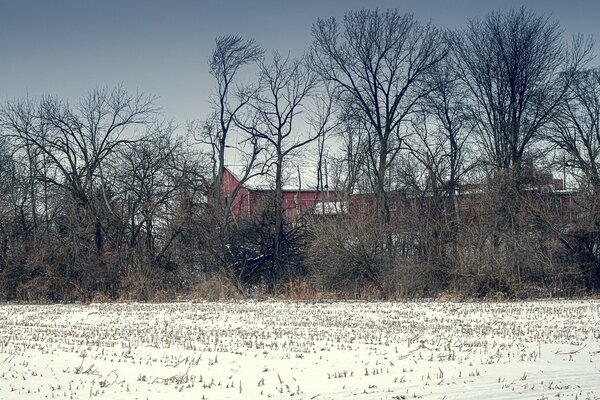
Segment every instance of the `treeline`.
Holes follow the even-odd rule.
[[[119,87],[95,89],[73,104],[55,97],[17,99],[0,105],[0,295],[4,300],[59,301],[112,299],[163,300],[185,297],[219,298],[270,295],[297,297],[392,298],[432,296],[499,297],[568,296],[596,293],[600,287],[600,69],[594,67],[592,38],[566,38],[557,22],[523,8],[471,20],[457,31],[445,31],[395,10],[365,10],[347,13],[343,19],[318,19],[312,26],[313,41],[302,57],[268,53],[252,40],[228,35],[217,39],[207,67],[215,83],[212,112],[206,119],[190,121],[183,134],[172,123],[163,121],[154,98]],[[316,174],[317,191],[345,193],[345,212],[333,215],[316,212],[293,222],[285,219],[281,198],[286,179],[295,172],[301,156]],[[233,211],[241,187],[257,176],[273,185],[272,197],[253,215],[238,215]],[[567,212],[543,171],[557,173],[573,189]],[[223,169],[234,154],[237,160],[240,185],[223,191]],[[352,195],[370,193],[373,200],[360,213],[347,211]],[[255,79],[241,79],[255,71]]]

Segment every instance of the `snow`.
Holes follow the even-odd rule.
[[[0,399],[314,399],[396,399],[413,398],[436,399],[600,399],[600,302],[595,300],[580,301],[547,301],[508,303],[364,302],[325,302],[317,303],[266,301],[151,304],[0,305]]]

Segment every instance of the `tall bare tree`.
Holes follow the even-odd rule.
[[[578,72],[569,91],[569,95],[561,105],[554,120],[553,129],[549,130],[548,139],[567,154],[569,164],[577,171],[577,175],[581,178],[582,184],[590,189],[592,193],[598,193],[600,189],[600,68]]]
[[[464,30],[454,36],[453,50],[456,54],[456,65],[472,99],[471,112],[480,144],[487,157],[492,207],[486,233],[496,252],[502,251],[506,258],[506,276],[515,280],[520,288],[526,273],[521,244],[527,240],[533,219],[525,205],[524,189],[534,176],[532,168],[524,168],[526,158],[538,156],[540,152],[533,147],[541,140],[543,129],[548,128],[562,101],[567,95],[576,73],[588,61],[592,43],[579,37],[570,46],[563,40],[562,32],[558,23],[523,7],[505,12],[492,12],[482,19],[472,19]]]
[[[549,129],[547,138],[558,148],[562,151],[565,156],[563,168],[569,167],[573,172],[580,185],[581,192],[577,204],[581,211],[575,216],[575,220],[571,222],[568,240],[563,240],[569,253],[576,259],[581,268],[588,289],[597,288],[600,284],[600,202],[599,198],[600,190],[600,68],[596,68],[578,72],[569,91],[569,95],[561,105],[559,111],[554,120],[553,129]]]
[[[429,115],[434,124],[436,132],[442,139],[443,153],[440,160],[444,165],[442,169],[445,173],[437,177],[443,190],[450,200],[450,204],[455,208],[455,199],[465,174],[473,167],[473,158],[470,164],[466,164],[469,160],[469,154],[468,141],[473,131],[473,123],[467,107],[467,101],[468,95],[454,64],[457,60],[449,56],[444,62],[440,63],[436,69],[432,72],[430,82],[432,89],[425,99],[424,104],[424,112]]]
[[[105,190],[108,185],[102,169],[107,161],[120,147],[135,140],[132,128],[146,124],[153,118],[156,110],[153,104],[154,99],[141,93],[129,94],[121,85],[111,89],[97,88],[81,99],[78,105],[74,107],[54,97],[45,97],[39,103],[29,100],[9,102],[0,109],[0,120],[3,126],[20,146],[26,149],[31,156],[34,152],[44,159],[44,169],[36,168],[36,178],[58,190],[75,206],[73,218],[78,219],[78,224],[92,231],[96,252],[101,253],[104,249],[104,229],[101,216],[104,208],[111,209]],[[77,238],[73,237],[73,247]]]
[[[473,126],[467,107],[467,94],[464,85],[460,80],[455,68],[452,54],[429,73],[431,89],[420,105],[423,113],[411,119],[413,133],[407,142],[411,155],[425,170],[423,182],[413,181],[416,192],[425,194],[425,207],[427,214],[422,220],[431,220],[434,227],[426,230],[432,236],[441,238],[438,253],[443,264],[455,263],[458,246],[458,227],[459,217],[457,201],[461,183],[466,175],[474,166],[474,160],[469,155],[470,150],[468,142]],[[402,176],[416,176],[410,170]],[[449,243],[452,255],[445,249]]]
[[[560,26],[545,16],[536,14],[524,7],[504,13],[492,12],[484,18],[470,20],[467,27],[454,37],[453,46],[457,59],[456,64],[473,100],[472,117],[476,120],[481,143],[487,154],[490,163],[495,170],[512,171],[518,179],[521,173],[524,156],[534,141],[538,139],[543,128],[548,125],[561,101],[566,95],[576,71],[587,61],[591,50],[591,43],[580,38],[569,48],[562,39]]]
[[[221,185],[225,163],[225,153],[227,148],[233,146],[229,137],[230,130],[235,126],[234,122],[237,114],[240,113],[257,91],[259,87],[254,87],[250,85],[236,85],[236,79],[242,67],[260,60],[263,56],[264,51],[252,40],[246,40],[239,36],[228,35],[217,38],[215,47],[209,59],[209,70],[216,82],[216,97],[213,104],[217,126],[203,131],[209,140],[215,155],[214,186],[212,192],[213,201],[216,207],[221,208]],[[232,195],[227,197],[230,204],[225,204],[225,210],[229,209],[234,199]],[[254,145],[251,152],[255,152],[259,149]],[[253,165],[249,165],[245,170],[249,171]]]
[[[389,168],[402,148],[406,133],[403,124],[416,105],[429,92],[425,82],[428,72],[445,57],[446,47],[439,31],[430,24],[419,24],[410,13],[403,15],[397,10],[363,10],[346,13],[341,28],[335,18],[317,20],[313,27],[314,66],[323,78],[336,84],[347,101],[353,103],[367,134],[366,144],[369,157],[369,166],[373,176],[373,188],[377,196],[378,213],[383,221],[389,221],[390,216],[385,184]]]
[[[281,203],[284,180],[284,167],[288,157],[318,138],[328,124],[318,124],[319,130],[302,134],[297,127],[299,116],[306,109],[310,96],[315,89],[317,82],[315,73],[308,67],[306,58],[295,59],[288,56],[283,56],[278,53],[274,53],[271,60],[261,63],[259,77],[262,89],[252,103],[253,115],[249,122],[238,121],[240,126],[253,137],[266,143],[273,155],[273,166],[275,170],[275,192],[274,205],[275,221],[274,244],[274,272],[276,276],[288,271],[284,271],[285,262],[283,249],[284,239],[284,224],[283,207]]]

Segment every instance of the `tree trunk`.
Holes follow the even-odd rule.
[[[282,246],[284,238],[283,219],[282,194],[282,164],[283,160],[280,145],[277,150],[278,153],[276,167],[276,186],[274,203],[275,207],[275,221],[274,244],[274,275],[275,279],[280,278],[283,272],[285,261],[283,258]]]

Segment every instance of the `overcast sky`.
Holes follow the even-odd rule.
[[[0,101],[27,96],[35,97],[45,94],[52,94],[73,101],[93,87],[122,83],[130,90],[140,90],[157,96],[165,116],[181,124],[189,119],[202,118],[207,114],[209,95],[213,87],[207,69],[207,59],[217,36],[225,34],[237,34],[254,39],[266,49],[300,54],[311,42],[310,28],[317,17],[342,16],[347,10],[366,8],[395,8],[412,13],[419,19],[447,28],[457,28],[470,18],[481,16],[494,9],[505,9],[525,5],[537,12],[550,15],[559,22],[568,35],[578,32],[593,35],[600,42],[600,0],[537,0],[527,1],[439,0],[397,1],[319,0],[290,1],[284,0],[200,0],[196,1],[114,0],[0,0]]]

